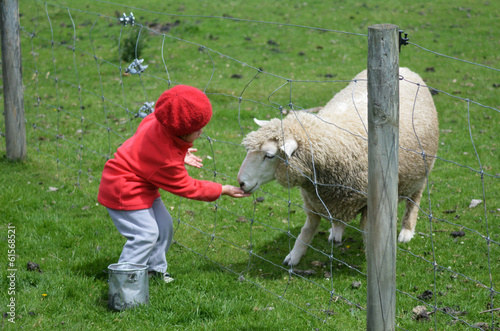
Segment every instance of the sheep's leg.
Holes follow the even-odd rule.
[[[363,234],[363,240],[366,248],[366,241],[367,237],[366,233],[367,221],[367,206],[361,209],[361,210],[360,229],[365,232]]]
[[[360,228],[362,231],[366,231],[367,219],[367,205],[360,210],[361,214],[360,224]]]
[[[313,238],[316,233],[321,221],[321,217],[313,212],[306,209],[307,218],[305,224],[302,228],[300,233],[296,240],[293,248],[289,254],[288,254],[283,262],[284,265],[292,266],[297,265],[302,257],[305,253],[309,244],[311,243]]]
[[[408,242],[413,238],[415,231],[420,202],[421,201],[423,189],[425,188],[425,181],[421,188],[410,197],[412,199],[406,201],[406,205],[405,214],[402,223],[402,229],[397,240],[404,243]]]
[[[344,223],[338,222],[336,222],[332,224],[332,228],[330,230],[329,242],[333,241],[339,243],[342,241],[342,237],[346,226]],[[362,231],[366,231],[367,219],[367,208],[365,205],[360,211],[361,215],[360,224],[360,228]],[[363,233],[363,238],[366,245],[366,233],[367,232]]]
[[[346,225],[343,223],[334,221],[333,223],[332,221],[332,226],[329,231],[330,233],[329,238],[329,242],[333,241],[337,243],[341,243],[342,242],[342,238],[345,230]]]

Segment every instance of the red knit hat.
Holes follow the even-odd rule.
[[[210,121],[212,114],[212,109],[211,104],[207,96],[200,89],[185,85],[178,85],[162,93],[155,105],[154,113],[158,121],[172,134],[176,136],[180,136],[192,133],[201,129]]]

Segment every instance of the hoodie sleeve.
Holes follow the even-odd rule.
[[[148,180],[150,183],[164,190],[179,196],[190,199],[204,201],[215,201],[221,196],[222,190],[222,185],[211,181],[201,180],[197,180],[189,176],[184,164],[178,164],[178,163],[159,168],[151,176]]]

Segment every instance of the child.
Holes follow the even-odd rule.
[[[123,248],[119,261],[147,265],[150,275],[163,276],[165,283],[173,280],[167,272],[166,254],[172,241],[173,231],[173,221],[168,211],[160,198],[159,188],[186,198],[204,201],[216,201],[222,194],[237,198],[250,196],[238,187],[218,184],[214,182],[194,179],[188,175],[185,164],[201,167],[201,160],[192,154],[197,149],[192,149],[193,143],[202,133],[202,129],[209,121],[212,115],[212,109],[209,99],[202,91],[190,86],[178,85],[164,92],[157,101],[154,113],[149,115],[140,123],[135,134],[119,147],[113,158],[107,161],[104,168],[99,189],[98,198],[99,203],[106,207],[117,229],[127,240]]]

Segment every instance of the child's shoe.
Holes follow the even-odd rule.
[[[153,278],[153,277],[161,279],[166,283],[170,283],[170,282],[174,281],[174,277],[173,279],[168,272],[163,273],[155,271],[148,271],[148,274],[149,278]]]

